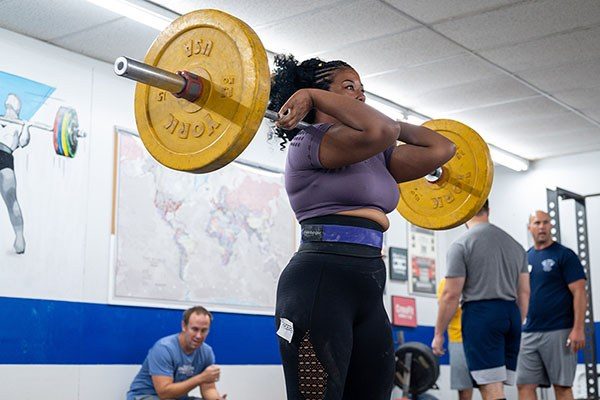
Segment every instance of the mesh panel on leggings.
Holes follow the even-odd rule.
[[[309,338],[309,332],[307,332],[300,343],[299,352],[299,364],[298,368],[299,384],[299,390],[306,400],[323,400],[325,394],[328,375],[324,368],[318,359],[312,344]]]

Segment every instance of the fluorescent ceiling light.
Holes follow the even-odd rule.
[[[175,18],[170,18],[149,9],[144,2],[125,0],[87,0],[91,3],[146,25],[160,31],[164,30],[172,21]]]
[[[524,171],[528,170],[529,166],[529,160],[518,156],[504,150],[496,147],[492,145],[488,145],[489,147],[491,156],[493,161],[498,164],[517,171]]]
[[[368,94],[366,98],[366,103],[394,120],[407,122],[416,125],[420,125],[427,120],[427,119],[415,114],[409,110],[401,108],[393,104],[373,98],[376,95]]]
[[[374,108],[389,117],[395,120],[400,120],[400,121],[404,120],[404,116],[403,111],[399,109],[383,103],[374,99],[370,97],[366,97],[366,104]]]

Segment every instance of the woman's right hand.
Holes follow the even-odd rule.
[[[311,110],[314,106],[313,100],[311,96],[311,91],[308,89],[300,89],[291,96],[281,108],[279,112],[278,111],[279,118],[276,124],[280,128],[288,130],[294,129]]]

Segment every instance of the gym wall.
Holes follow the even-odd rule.
[[[31,144],[14,153],[19,199],[24,214],[27,249],[24,255],[16,255],[12,249],[13,233],[4,205],[0,205],[0,371],[6,383],[0,387],[0,398],[31,398],[100,400],[122,398],[148,349],[157,338],[178,331],[181,307],[139,307],[110,304],[109,298],[115,126],[136,130],[133,109],[134,83],[115,77],[110,65],[4,30],[0,30],[0,70],[54,87],[55,91],[30,120],[51,123],[59,106],[71,106],[77,110],[80,126],[88,135],[80,141],[77,154],[73,159],[60,158],[54,153],[51,135],[32,131]],[[284,383],[275,340],[273,317],[217,312],[209,342],[213,347],[224,372],[219,385],[233,399],[284,399]],[[528,248],[526,225],[529,210],[545,207],[545,186],[558,186],[583,194],[600,192],[600,181],[594,179],[593,172],[600,170],[600,152],[557,158],[535,163],[528,173],[515,173],[498,166],[491,196],[492,220]],[[431,343],[438,302],[432,297],[416,296],[418,328],[404,328],[405,339]],[[240,157],[276,169],[282,169],[285,153],[279,152],[277,143],[266,143],[264,128]],[[445,252],[450,243],[464,231],[463,226],[437,234],[437,279],[445,275]],[[386,234],[386,246],[407,247],[407,223],[396,213],[391,213],[391,229]],[[597,197],[588,204],[591,263],[598,252],[600,201]],[[388,281],[384,302],[389,312],[391,295],[410,295],[406,282]],[[448,368],[443,364],[439,383],[441,390],[433,393],[440,398],[450,398]],[[568,245],[575,236],[563,233],[563,242]],[[599,275],[592,272],[594,288]]]
[[[51,96],[30,119],[52,125],[57,107],[67,105],[76,109],[81,129],[87,132],[87,137],[80,140],[75,158],[59,158],[54,152],[51,134],[32,130],[31,144],[14,152],[18,195],[23,212],[27,247],[24,254],[16,255],[12,247],[14,236],[4,202],[0,207],[0,372],[4,377],[0,398],[35,398],[41,395],[50,399],[123,399],[133,377],[151,345],[159,338],[178,331],[180,326],[181,309],[118,306],[109,304],[109,283],[115,125],[135,130],[133,111],[134,83],[115,77],[110,65],[4,30],[0,29],[0,71],[26,78],[56,88]],[[224,369],[220,387],[233,398],[279,399],[283,397],[283,378],[275,340],[273,318],[268,316],[217,313],[209,341]],[[255,149],[253,144],[246,159],[279,163],[284,158],[272,149]]]

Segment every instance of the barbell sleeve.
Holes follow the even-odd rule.
[[[114,67],[114,72],[119,76],[123,77],[161,89],[165,90],[173,94],[182,92],[186,86],[186,82],[185,78],[177,74],[157,68],[141,62],[125,57],[119,57],[115,60]]]
[[[187,71],[181,71],[177,73],[173,73],[144,63],[127,57],[121,56],[116,59],[114,65],[114,71],[118,76],[123,77],[154,87],[165,90],[178,97],[181,97],[189,101],[193,102],[201,96],[203,79]],[[279,117],[278,113],[272,110],[266,110],[264,117],[272,121],[277,121]],[[304,129],[311,125],[302,121],[296,127],[300,129]],[[199,81],[190,83],[190,77]],[[200,88],[189,88],[194,85],[200,85]]]

